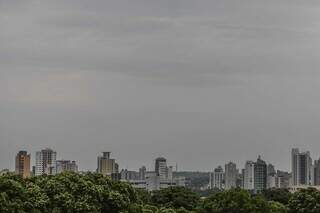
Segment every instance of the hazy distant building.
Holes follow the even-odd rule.
[[[139,168],[139,179],[141,180],[145,180],[146,176],[146,167],[145,166],[141,166],[143,167]]]
[[[224,187],[224,175],[223,168],[221,166],[217,167],[211,174],[210,172],[210,189],[223,189]]]
[[[168,175],[168,173],[167,162],[165,158],[161,157],[157,158],[156,157],[155,164],[155,171],[156,175],[160,177],[162,179],[167,179]]]
[[[274,166],[275,165],[269,164],[267,166],[267,186],[265,187],[270,188],[274,188],[278,187],[276,185],[276,178],[277,180],[276,172]]]
[[[319,160],[315,160],[314,163],[314,185],[320,185],[320,158]]]
[[[40,151],[38,151],[36,153],[36,166],[35,175],[44,175],[42,174],[54,175],[56,172],[56,157],[57,153],[51,149],[48,148]]]
[[[230,163],[225,164],[225,189],[229,189],[237,187],[238,171],[236,167],[236,164],[232,162],[228,162]]]
[[[116,164],[115,159],[112,159],[110,158],[111,152],[103,152],[102,156],[98,156],[97,161],[97,172],[102,174],[106,176],[111,176],[119,173],[119,171],[117,163]]]
[[[254,190],[257,191],[261,191],[267,188],[267,164],[262,160],[260,156],[259,156],[256,163],[254,165]]]
[[[170,166],[168,167],[167,168],[167,179],[169,180],[173,180],[173,168],[174,167]]]
[[[245,167],[243,171],[243,188],[247,190],[254,190],[254,164],[256,164],[252,161],[247,161],[245,165]]]
[[[65,160],[57,160],[56,163],[56,172],[57,174],[68,171],[73,172],[78,172],[78,166],[75,161]]]
[[[139,180],[139,176],[140,176],[138,172],[134,171],[130,171],[126,169],[122,169],[120,173],[121,180]]]
[[[16,154],[15,163],[15,173],[18,175],[22,176],[24,178],[30,177],[31,173],[30,172],[30,161],[31,159],[30,154],[27,153],[27,151],[19,151],[17,155]]]
[[[276,187],[279,188],[289,188],[290,184],[291,174],[289,172],[283,171],[278,170],[276,176],[277,177],[276,180]]]
[[[310,156],[310,152],[305,152],[299,153],[299,149],[295,148],[293,149],[292,150],[291,156],[292,172],[292,185],[296,186],[297,185],[310,185],[311,183],[311,173],[312,160]]]

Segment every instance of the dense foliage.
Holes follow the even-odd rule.
[[[286,189],[270,189],[265,191],[258,195],[252,195],[247,191],[240,189],[234,189],[226,191],[213,191],[211,195],[206,198],[202,198],[194,192],[182,187],[169,188],[156,191],[151,193],[143,190],[136,190],[126,183],[112,181],[108,178],[95,173],[78,174],[74,173],[66,173],[53,176],[42,176],[26,179],[14,175],[8,174],[0,176],[0,212],[19,213],[88,213],[101,213],[200,213],[320,213],[320,193],[314,189],[307,189],[291,194]]]

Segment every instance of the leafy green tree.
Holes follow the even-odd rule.
[[[262,195],[269,201],[274,201],[279,202],[283,204],[287,205],[292,195],[289,191],[288,189],[280,188],[273,188],[271,189],[267,189],[262,192]]]
[[[158,191],[153,192],[151,200],[154,205],[177,209],[182,207],[186,209],[187,210],[191,210],[195,208],[199,203],[200,197],[195,193],[190,190],[183,187],[169,187],[171,188],[162,189]]]
[[[309,188],[307,189],[302,189],[299,191],[294,193],[288,204],[289,212],[290,213],[319,213],[320,211],[320,192],[313,188]]]

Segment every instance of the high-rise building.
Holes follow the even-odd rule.
[[[156,175],[160,177],[160,179],[167,179],[168,175],[168,173],[167,162],[165,158],[161,157],[157,158],[156,157],[155,164],[155,169]]]
[[[215,171],[211,173],[210,174],[210,189],[223,189],[224,187],[224,175],[223,168],[220,166],[219,166],[213,170]]]
[[[57,160],[56,163],[56,172],[57,174],[68,171],[74,172],[78,172],[78,167],[75,161],[65,160]]]
[[[267,188],[267,164],[262,160],[260,156],[259,156],[256,163],[254,165],[254,190],[257,191],[261,191]]]
[[[57,153],[51,149],[47,148],[36,152],[36,166],[35,175],[44,175],[42,174],[54,175],[56,172],[56,167],[55,169],[56,163],[56,157]]]
[[[18,175],[22,176],[24,178],[30,177],[31,173],[30,172],[30,158],[31,160],[30,154],[27,154],[27,151],[19,151],[17,155],[16,154],[15,163],[15,173]]]
[[[314,185],[320,185],[320,158],[319,160],[315,160],[314,163]]]
[[[252,161],[247,161],[245,165],[245,169],[243,171],[243,180],[244,178],[243,185],[244,189],[249,190],[254,190],[254,164],[256,164]]]
[[[299,149],[295,148],[293,149],[292,150],[291,156],[292,166],[292,183],[294,186],[301,185],[310,185],[312,179],[311,175],[312,171],[311,170],[312,164],[312,160],[310,156],[310,152],[299,152]]]
[[[145,166],[141,166],[143,167],[139,168],[139,179],[141,180],[145,180],[146,178],[146,167]]]
[[[114,159],[112,159],[110,158],[111,152],[103,152],[103,154],[102,156],[98,156],[97,161],[97,172],[102,174],[106,176],[106,175],[111,176],[119,173],[118,168],[118,166]]]
[[[230,163],[225,164],[225,189],[229,189],[237,187],[238,169],[237,171],[236,164],[232,162],[228,162]]]

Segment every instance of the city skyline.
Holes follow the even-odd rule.
[[[32,153],[45,147],[50,147],[67,159],[77,159],[81,169],[95,170],[97,154],[104,150],[112,150],[122,166],[137,169],[142,164],[162,155],[167,156],[174,164],[178,163],[180,170],[210,170],[231,160],[243,166],[247,159],[256,159],[259,154],[266,160],[282,169],[290,168],[290,147],[302,147],[306,150],[320,151],[320,101],[319,97],[320,85],[320,1],[282,0],[135,0],[104,0],[37,1],[2,0],[0,6],[0,168],[14,168],[13,157],[19,149],[25,149]]]
[[[177,162],[171,161],[167,162],[167,156],[159,155],[150,161],[144,162],[137,167],[129,167],[124,164],[118,164],[122,161],[117,157],[110,158],[113,152],[109,151],[100,151],[95,157],[95,169],[83,168],[81,167],[77,159],[73,159],[71,160],[65,157],[60,156],[56,149],[46,148],[42,148],[41,151],[38,150],[33,153],[28,150],[18,150],[14,156],[14,160],[9,162],[14,164],[14,168],[0,168],[0,170],[4,169],[8,169],[12,171],[17,170],[17,158],[20,154],[27,155],[28,159],[28,165],[30,165],[30,173],[33,166],[37,166],[37,156],[44,152],[46,153],[49,152],[54,153],[53,162],[54,165],[56,161],[64,162],[63,161],[71,163],[72,162],[78,162],[77,170],[82,171],[88,171],[104,173],[108,173],[112,171],[119,171],[119,169],[140,170],[142,166],[149,170],[153,170],[161,176],[161,172],[165,172],[164,168],[170,168],[166,166],[170,164],[175,166],[171,166],[173,171],[178,170],[178,165]],[[281,168],[277,166],[277,163],[272,162],[264,158],[262,153],[253,158],[249,158],[243,163],[236,161],[231,160],[220,163],[213,163],[212,169],[204,170],[179,170],[180,171],[190,171],[211,172],[215,171],[219,167],[223,166],[222,170],[227,168],[227,166],[232,168],[232,173],[236,172],[238,174],[242,168],[246,168],[247,163],[252,164],[252,169],[256,163],[251,160],[258,158],[258,162],[262,158],[263,158],[262,162],[266,163],[266,173],[272,167],[273,172],[275,172],[275,168],[280,171],[297,172],[294,168],[297,163],[294,163],[296,158],[293,157],[296,155],[303,155],[307,154],[308,158],[308,163],[311,166],[318,163],[318,159],[320,159],[320,152],[318,155],[300,148],[295,147],[290,149],[290,155],[287,156],[290,158],[290,165],[286,168]],[[106,171],[102,172],[101,159],[104,161],[103,165],[106,169]],[[298,181],[294,181],[295,177],[293,179],[294,183],[298,183]],[[164,164],[160,163],[156,163],[164,161]],[[183,168],[183,164],[179,166]],[[44,167],[41,169],[45,169],[45,165]],[[314,169],[318,167],[312,167]],[[152,161],[154,163],[149,163]]]

